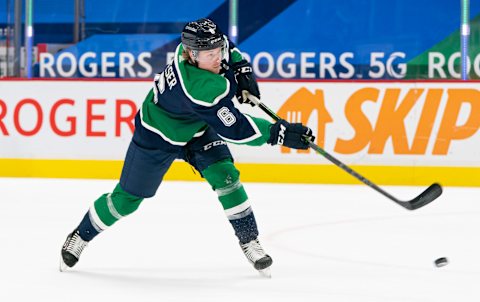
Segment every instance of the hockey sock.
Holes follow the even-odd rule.
[[[250,207],[242,213],[237,214],[238,216],[245,215],[245,216],[240,218],[234,219],[228,219],[232,225],[236,235],[241,243],[244,244],[250,242],[258,237],[258,230],[255,218],[253,212]]]
[[[216,192],[223,207],[226,215],[233,227],[240,242],[245,243],[255,239],[258,235],[258,231],[255,219],[245,190],[239,179],[239,172],[235,167],[230,159],[214,163],[201,172],[202,174],[212,187],[212,189]]]
[[[90,241],[101,232],[101,229],[93,223],[90,217],[90,211],[88,211],[80,223],[78,227],[79,234],[81,238],[85,241]]]
[[[112,193],[104,194],[94,202],[80,224],[79,229],[82,239],[89,241],[88,238],[93,239],[96,235],[109,227],[122,218],[134,212],[139,206],[143,199],[128,193],[123,190],[119,183],[117,185]]]

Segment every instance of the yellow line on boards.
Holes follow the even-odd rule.
[[[79,178],[102,179],[118,179],[121,172],[123,161],[93,160],[60,160],[38,159],[0,159],[0,177],[28,177],[51,178]],[[350,167],[373,182],[380,185],[428,185],[434,182],[438,182],[445,186],[480,186],[480,167],[445,167],[417,166],[413,167],[407,166],[352,166]],[[353,184],[361,182],[334,165],[286,164],[236,163],[237,168],[241,171],[241,180],[245,182],[301,183],[320,184]],[[164,179],[169,180],[176,180],[197,181],[201,180],[200,174],[184,161],[174,162]]]

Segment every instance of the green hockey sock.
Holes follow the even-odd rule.
[[[91,218],[96,225],[102,230],[104,230],[120,219],[134,212],[139,206],[143,199],[128,193],[123,190],[119,183],[117,185],[112,193],[104,194],[94,202],[90,209]]]

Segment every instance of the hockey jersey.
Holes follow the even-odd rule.
[[[228,67],[233,63],[240,61],[242,57],[238,49],[225,37],[227,48],[221,73],[217,74],[196,67],[188,63],[182,56],[183,47],[181,43],[176,49],[173,62],[167,65],[162,72],[155,75],[154,86],[149,92],[140,110],[142,126],[159,135],[166,141],[173,145],[183,146],[187,144],[191,139],[202,135],[208,127],[212,127],[219,136],[227,142],[257,146],[264,144],[270,136],[270,129],[271,123],[267,120],[244,114],[237,109],[232,101],[235,96],[237,86],[232,69]]]

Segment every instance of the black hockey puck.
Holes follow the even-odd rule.
[[[448,259],[446,257],[442,257],[437,259],[434,261],[436,267],[442,267],[447,265],[448,263]]]

